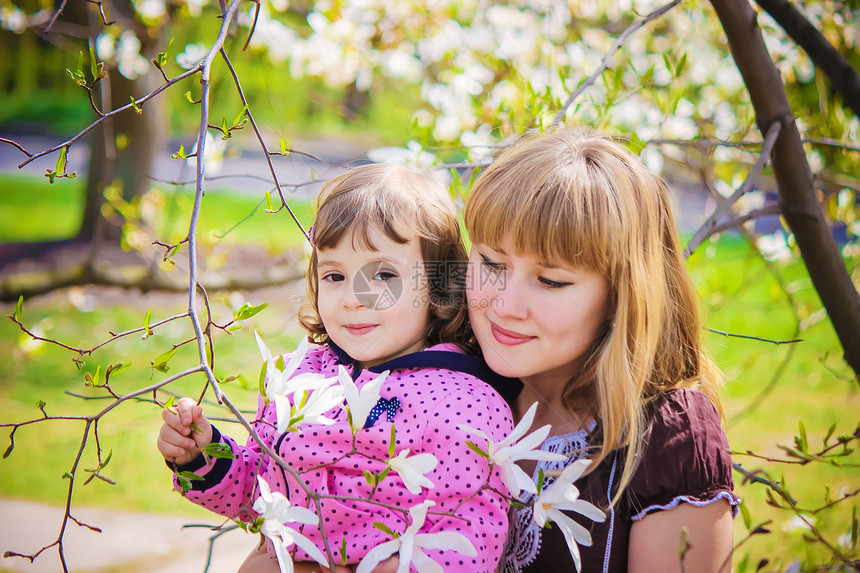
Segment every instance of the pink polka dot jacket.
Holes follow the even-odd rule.
[[[396,532],[403,532],[407,525],[401,512],[359,500],[372,492],[362,472],[379,472],[385,469],[392,422],[396,430],[395,456],[408,447],[410,456],[426,451],[435,455],[440,463],[427,476],[435,486],[416,495],[409,492],[398,474],[392,470],[379,485],[373,499],[391,506],[407,508],[429,499],[435,502],[420,533],[455,531],[464,535],[478,551],[474,559],[451,550],[430,550],[426,553],[446,571],[492,572],[497,568],[507,534],[509,505],[501,496],[481,487],[488,481],[497,491],[505,491],[497,471],[490,477],[488,461],[467,447],[467,439],[481,446],[481,438],[458,429],[460,423],[481,430],[498,443],[513,430],[511,411],[502,396],[480,377],[492,381],[503,393],[511,389],[506,380],[494,375],[481,361],[466,355],[450,344],[438,345],[366,370],[356,370],[352,359],[332,343],[310,347],[297,373],[314,372],[336,377],[339,364],[347,367],[359,389],[386,369],[391,371],[381,388],[381,400],[356,438],[356,450],[374,459],[359,455],[343,456],[352,448],[352,435],[345,412],[338,406],[325,415],[336,420],[334,425],[303,425],[299,433],[277,434],[274,402],[264,406],[261,398],[254,427],[264,441],[300,474],[312,491],[350,499],[322,499],[323,519],[321,523],[333,554],[338,555],[344,541],[348,563],[356,563],[373,548],[391,538],[372,524],[380,521]],[[301,487],[250,439],[244,446],[215,430],[214,439],[229,445],[236,459],[218,459],[205,468],[201,458],[178,469],[193,471],[206,479],[192,482],[187,499],[225,517],[252,520],[257,516],[251,506],[259,494],[255,476],[260,473],[274,491],[285,493],[293,505],[313,508]],[[306,525],[302,532],[324,551],[319,529]],[[297,561],[312,560],[299,548],[294,556]],[[457,519],[432,513],[455,511]]]

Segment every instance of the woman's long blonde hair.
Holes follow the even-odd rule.
[[[524,140],[501,155],[478,179],[466,202],[465,223],[471,241],[497,248],[508,238],[518,254],[532,255],[548,265],[566,264],[603,272],[611,284],[611,303],[607,323],[588,353],[582,369],[565,385],[563,403],[571,411],[584,412],[597,421],[600,440],[591,456],[595,466],[616,450],[626,448],[616,501],[630,481],[640,458],[647,429],[647,404],[662,393],[680,387],[695,387],[704,392],[721,412],[717,390],[721,384],[721,373],[701,349],[702,328],[697,294],[682,257],[666,184],[623,146],[592,131],[564,127]]]
[[[463,278],[467,256],[454,202],[440,178],[430,173],[422,173],[403,166],[388,164],[366,164],[353,169],[331,180],[320,192],[317,198],[316,219],[313,227],[312,250],[306,281],[308,302],[299,310],[299,323],[316,339],[323,342],[329,340],[318,310],[318,282],[317,271],[318,251],[335,247],[343,240],[357,241],[372,250],[377,250],[370,239],[370,229],[376,229],[393,241],[402,244],[417,238],[421,252],[430,299],[430,319],[425,332],[425,344],[430,345],[445,342],[455,343],[468,350],[474,347],[472,332],[468,321]],[[404,277],[404,286],[413,286],[412,278]]]

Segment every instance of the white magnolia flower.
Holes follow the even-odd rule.
[[[340,365],[338,375],[349,410],[351,427],[354,434],[362,429],[372,409],[379,400],[381,387],[390,371],[385,371],[363,386],[359,391],[349,374],[344,367]]]
[[[145,74],[149,68],[149,61],[140,54],[141,42],[132,31],[126,30],[119,37],[115,50],[115,55],[120,73],[125,77],[129,79],[134,79],[139,75]]]
[[[286,523],[294,522],[311,525],[318,525],[318,516],[308,509],[296,506],[292,506],[287,498],[279,492],[272,492],[266,482],[258,474],[257,478],[261,495],[253,503],[253,509],[262,516],[264,520],[260,531],[273,542],[281,573],[293,573],[293,563],[288,551],[289,547],[294,544],[301,548],[321,565],[326,566],[328,561],[324,555],[314,543],[294,529],[286,526]]]
[[[304,359],[308,346],[307,340],[303,339],[286,364],[280,370],[277,365],[279,358],[275,358],[256,332],[255,337],[262,357],[267,365],[265,392],[268,401],[274,401],[277,415],[277,431],[281,433],[294,430],[301,424],[333,424],[335,421],[323,415],[344,402],[343,386],[336,384],[337,377],[326,378],[322,373],[302,373],[295,376],[295,372]]]
[[[566,459],[565,455],[542,451],[538,449],[550,432],[551,425],[543,426],[521,440],[520,439],[532,425],[537,405],[535,401],[509,436],[497,444],[493,442],[484,432],[464,425],[458,426],[464,430],[479,435],[487,440],[487,451],[490,461],[500,469],[501,479],[513,497],[518,498],[522,490],[532,493],[536,493],[536,486],[530,477],[515,463],[519,460],[525,460],[562,461]]]
[[[389,460],[388,464],[390,468],[399,474],[407,489],[413,494],[419,494],[421,491],[421,487],[433,488],[434,485],[432,481],[424,475],[434,469],[438,463],[438,459],[433,454],[427,453],[423,453],[408,457],[409,447],[399,453],[396,457]]]
[[[269,401],[274,401],[277,396],[285,396],[292,393],[319,388],[321,381],[325,379],[325,375],[318,373],[305,373],[294,375],[296,370],[304,359],[308,348],[308,342],[306,338],[301,341],[288,362],[284,365],[282,370],[277,367],[277,363],[280,357],[273,357],[271,353],[258,334],[254,332],[255,338],[262,357],[267,364],[265,389],[266,397]]]
[[[538,496],[534,504],[533,511],[535,521],[542,527],[549,521],[554,522],[564,534],[567,543],[577,571],[581,571],[581,560],[577,543],[584,546],[591,546],[592,540],[589,531],[566,515],[561,510],[574,511],[596,522],[603,522],[606,516],[603,511],[592,504],[579,498],[579,489],[572,483],[580,477],[590,464],[592,460],[579,460],[566,467],[562,473],[555,482]]]
[[[474,547],[465,536],[457,532],[447,531],[432,533],[417,533],[424,524],[428,508],[436,504],[428,500],[419,505],[412,507],[409,511],[412,521],[403,534],[392,540],[381,544],[372,549],[361,561],[356,569],[356,573],[369,573],[381,562],[393,554],[398,552],[399,562],[397,573],[408,573],[412,564],[419,573],[443,573],[442,567],[426,555],[422,549],[446,549],[455,551],[464,555],[475,557],[477,553]]]
[[[179,66],[185,69],[189,69],[193,68],[205,58],[208,52],[208,48],[203,43],[189,43],[186,46],[184,51],[176,55],[176,61]]]
[[[336,378],[323,378],[312,392],[300,390],[287,396],[276,396],[275,403],[277,418],[277,432],[282,433],[297,429],[300,424],[313,424],[332,425],[335,421],[324,414],[337,406],[342,405],[344,397],[343,388],[335,383]]]

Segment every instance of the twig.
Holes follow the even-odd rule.
[[[265,143],[254,119],[246,98],[243,91],[238,77],[226,53],[222,47],[221,52],[222,57],[231,73],[238,92],[242,102],[245,107],[245,111],[253,128],[259,142],[265,153],[267,163],[269,167],[272,178],[283,205],[287,210],[294,222],[309,243],[311,241],[307,232],[299,221],[297,217],[288,204],[283,194],[269,154],[266,149]]]
[[[69,147],[105,120],[113,116],[131,109],[136,105],[139,107],[147,101],[153,98],[172,85],[188,77],[195,75],[201,71],[202,63],[189,70],[175,77],[169,82],[162,84],[147,94],[135,100],[134,104],[130,103],[115,109],[102,115],[81,131],[68,140],[36,154],[29,155],[28,159],[18,165],[19,170],[34,160],[58,150],[64,147]]]
[[[18,143],[12,140],[0,136],[0,142],[9,144],[15,147],[29,157],[33,157],[33,154],[29,153],[25,148]]]
[[[653,11],[643,18],[635,22],[626,28],[610,47],[597,70],[576,88],[570,95],[562,107],[556,115],[551,125],[554,128],[561,122],[569,108],[578,96],[588,87],[609,67],[610,61],[615,53],[629,36],[642,27],[651,21],[658,18],[679,4],[682,0],[673,0],[673,1]]]
[[[708,331],[717,334],[727,337],[743,338],[744,339],[756,340],[769,343],[776,345],[799,343],[804,341],[804,339],[778,340],[774,340],[748,335],[729,333],[721,331],[711,328],[707,328]]]
[[[59,7],[54,13],[50,20],[42,32],[42,37],[44,40],[47,36],[50,29],[54,24],[57,19],[64,9],[67,2],[67,0],[62,0],[62,1]]]
[[[759,158],[740,187],[729,197],[719,205],[711,215],[693,235],[684,250],[684,257],[688,258],[703,241],[714,234],[713,230],[720,218],[745,194],[752,189],[765,165],[769,162],[772,150],[781,130],[781,123],[773,122],[767,132]]]

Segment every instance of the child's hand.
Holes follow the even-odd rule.
[[[202,454],[200,448],[207,445],[211,442],[213,433],[211,424],[203,414],[202,408],[193,399],[185,397],[180,399],[173,408],[165,408],[162,412],[162,417],[164,421],[160,429],[157,445],[159,451],[165,459],[179,465],[187,464]]]

